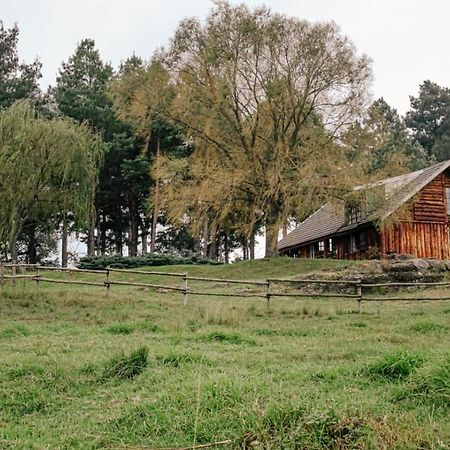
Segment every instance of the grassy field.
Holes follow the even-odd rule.
[[[354,300],[274,299],[269,308],[263,299],[225,299],[217,297],[191,297],[184,308],[180,292],[171,294],[135,288],[113,286],[107,297],[104,288],[42,284],[38,291],[32,282],[4,288],[0,293],[0,339],[2,362],[0,369],[0,448],[35,449],[64,449],[186,447],[230,439],[231,443],[220,449],[450,449],[450,302],[397,302],[365,304],[362,314],[358,314]],[[293,276],[319,269],[330,270],[357,263],[279,259],[255,261],[226,266],[205,266],[165,267],[163,271],[187,272],[191,275],[244,279]],[[158,281],[149,277],[136,276],[135,281]],[[218,289],[243,289],[232,285]]]

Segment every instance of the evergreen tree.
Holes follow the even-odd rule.
[[[349,155],[353,160],[357,153],[363,170],[368,176],[383,177],[392,176],[403,171],[411,171],[420,169],[429,165],[432,161],[425,150],[410,136],[403,120],[396,110],[389,105],[384,99],[380,98],[372,103],[368,109],[364,119],[356,122],[346,131],[344,141],[348,147]]]
[[[88,253],[92,255],[97,249],[97,253],[122,252],[126,234],[128,233],[129,254],[135,255],[138,243],[138,235],[136,225],[139,221],[139,210],[136,201],[136,185],[130,182],[130,177],[125,173],[128,167],[125,161],[132,160],[138,156],[141,143],[134,135],[130,126],[117,118],[108,89],[113,73],[112,66],[103,62],[93,40],[85,39],[78,46],[75,52],[61,68],[54,91],[54,97],[61,113],[73,118],[81,123],[85,122],[101,135],[105,143],[105,161],[100,171],[99,182],[91,218],[91,223],[88,233]]]
[[[0,21],[0,107],[7,107],[11,105],[16,101],[22,99],[37,100],[40,95],[38,81],[41,77],[41,63],[37,60],[30,64],[20,63],[17,48],[19,33],[19,29],[16,23],[11,29],[5,29],[2,21]]]
[[[446,87],[442,87],[437,84],[427,80],[420,85],[419,97],[410,96],[411,108],[406,115],[406,124],[412,131],[414,140],[423,146],[426,150],[430,158],[434,158],[439,161],[450,159],[450,89]]]

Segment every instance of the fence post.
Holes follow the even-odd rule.
[[[188,292],[189,288],[188,281],[188,274],[187,271],[184,275],[183,280],[184,278],[184,282],[183,301],[183,305],[186,306],[188,302]]]
[[[362,291],[361,280],[359,280],[357,285],[356,286],[356,293],[358,297],[357,299],[358,303],[358,313],[361,314],[362,310]]]
[[[270,280],[267,280],[267,293],[266,291],[267,307],[267,308],[270,313],[270,305],[271,293],[271,289]]]

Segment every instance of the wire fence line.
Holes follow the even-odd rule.
[[[157,289],[161,293],[178,292],[183,295],[183,304],[187,305],[189,295],[222,297],[261,298],[266,299],[268,303],[274,298],[320,298],[353,299],[357,301],[359,313],[362,308],[362,302],[405,301],[433,301],[450,300],[450,296],[431,297],[421,296],[404,296],[400,297],[384,295],[368,295],[368,291],[372,293],[374,289],[396,290],[400,291],[406,288],[443,288],[450,287],[450,282],[400,282],[378,283],[365,283],[359,280],[288,279],[271,278],[263,281],[229,279],[193,276],[186,273],[134,270],[110,268],[100,270],[50,267],[37,264],[6,264],[0,263],[0,286],[3,287],[7,281],[11,281],[15,286],[16,280],[29,281],[35,281],[37,288],[42,283],[50,283],[70,285],[80,285],[104,287],[109,292],[112,286],[125,286]],[[156,277],[169,277],[179,279],[180,285],[171,285],[147,282],[113,279],[115,273],[125,275],[141,275]],[[212,283],[222,285],[234,284],[257,288],[257,292],[238,292],[234,291],[222,292],[214,291],[214,287],[208,286],[203,290],[195,290],[195,282]],[[51,278],[42,274],[46,272],[59,272],[70,275],[79,273],[100,275],[104,277],[103,281],[97,281]],[[298,287],[304,287],[300,293]]]

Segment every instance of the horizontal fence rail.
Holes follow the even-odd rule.
[[[361,313],[362,302],[407,301],[437,301],[450,300],[450,296],[436,297],[409,296],[369,295],[365,291],[380,288],[403,288],[414,287],[419,288],[442,287],[450,287],[450,282],[401,282],[365,283],[355,280],[292,279],[271,278],[264,281],[227,279],[207,277],[191,276],[186,272],[182,273],[155,271],[134,270],[110,268],[97,270],[91,269],[64,268],[43,266],[36,264],[0,264],[0,284],[2,288],[6,281],[15,284],[16,280],[29,281],[35,281],[37,288],[42,283],[50,283],[70,285],[106,287],[107,296],[112,286],[125,286],[156,289],[161,293],[172,292],[179,292],[183,294],[183,305],[188,304],[188,295],[219,297],[254,298],[261,298],[266,299],[268,304],[272,298],[339,298],[356,300]],[[142,275],[154,277],[171,277],[180,279],[180,285],[169,285],[143,281],[137,281],[111,279],[114,274],[131,275]],[[227,285],[232,284],[246,286],[247,292],[216,292],[212,286],[196,290],[191,284],[196,282],[211,283]],[[82,274],[103,275],[103,281],[73,279],[73,274]],[[52,278],[48,276],[42,276],[46,272],[58,272],[69,275],[69,279]],[[310,290],[306,292],[293,289],[295,285]],[[322,291],[317,291],[319,286],[323,287]],[[332,292],[326,291],[333,288]]]

